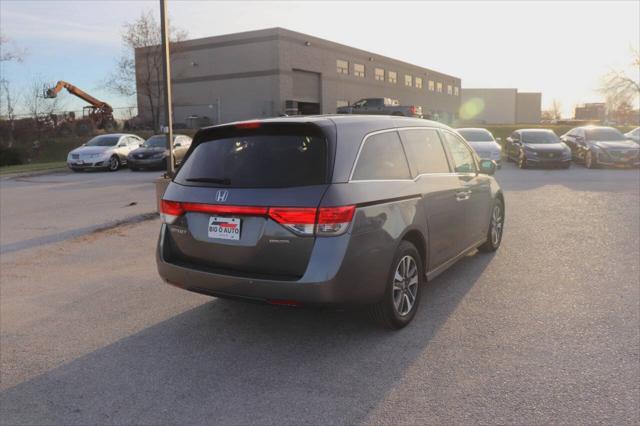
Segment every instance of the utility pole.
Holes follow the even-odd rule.
[[[171,80],[170,56],[169,33],[167,7],[166,0],[160,0],[160,4],[162,48],[164,86],[164,100],[168,142],[169,152],[169,161],[167,167],[167,172],[172,178],[175,172],[174,167],[173,134],[172,111]]]

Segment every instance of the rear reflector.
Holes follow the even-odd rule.
[[[271,299],[266,300],[269,304],[283,306],[288,306],[297,307],[302,306],[302,303],[295,301],[291,300]]]
[[[176,219],[186,212],[193,212],[237,216],[267,216],[279,224],[299,235],[310,236],[315,234],[325,236],[332,236],[344,234],[352,220],[355,210],[355,206],[326,207],[319,208],[277,207],[235,206],[177,202],[166,200],[161,200],[161,219],[168,224],[174,223]]]

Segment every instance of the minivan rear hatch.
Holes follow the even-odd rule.
[[[250,122],[201,130],[196,136],[182,166],[163,197],[162,213],[169,230],[166,234],[171,261],[222,274],[280,279],[297,279],[305,273],[315,240],[314,226],[319,205],[330,181],[335,129],[331,121],[327,120],[319,124],[295,122]]]

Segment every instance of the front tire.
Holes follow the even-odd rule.
[[[499,197],[497,198],[494,204],[491,215],[489,229],[487,235],[487,239],[485,243],[478,247],[478,250],[484,252],[494,252],[500,247],[504,226],[504,204]]]
[[[108,169],[110,172],[114,172],[118,170],[120,167],[121,166],[119,158],[115,155],[113,155],[109,160]]]
[[[594,169],[598,167],[597,158],[594,158],[592,151],[587,151],[586,155],[585,156],[585,167],[589,169]]]
[[[527,161],[526,157],[524,153],[521,153],[518,159],[518,160],[517,164],[520,169],[527,169],[528,167]]]
[[[390,329],[401,329],[411,322],[418,308],[424,279],[424,275],[422,261],[419,253],[415,246],[407,241],[402,241],[396,252],[390,271],[383,299],[370,307],[370,316],[378,323]]]

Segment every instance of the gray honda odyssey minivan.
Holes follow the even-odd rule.
[[[160,202],[162,223],[157,252],[158,271],[164,280],[173,285],[203,294],[294,306],[315,305],[368,305],[373,317],[388,327],[401,328],[412,320],[419,304],[422,285],[472,250],[493,251],[500,246],[504,220],[504,198],[493,176],[495,165],[491,160],[478,160],[464,139],[446,125],[420,119],[386,116],[312,116],[233,123],[201,129],[196,135],[184,161]]]

